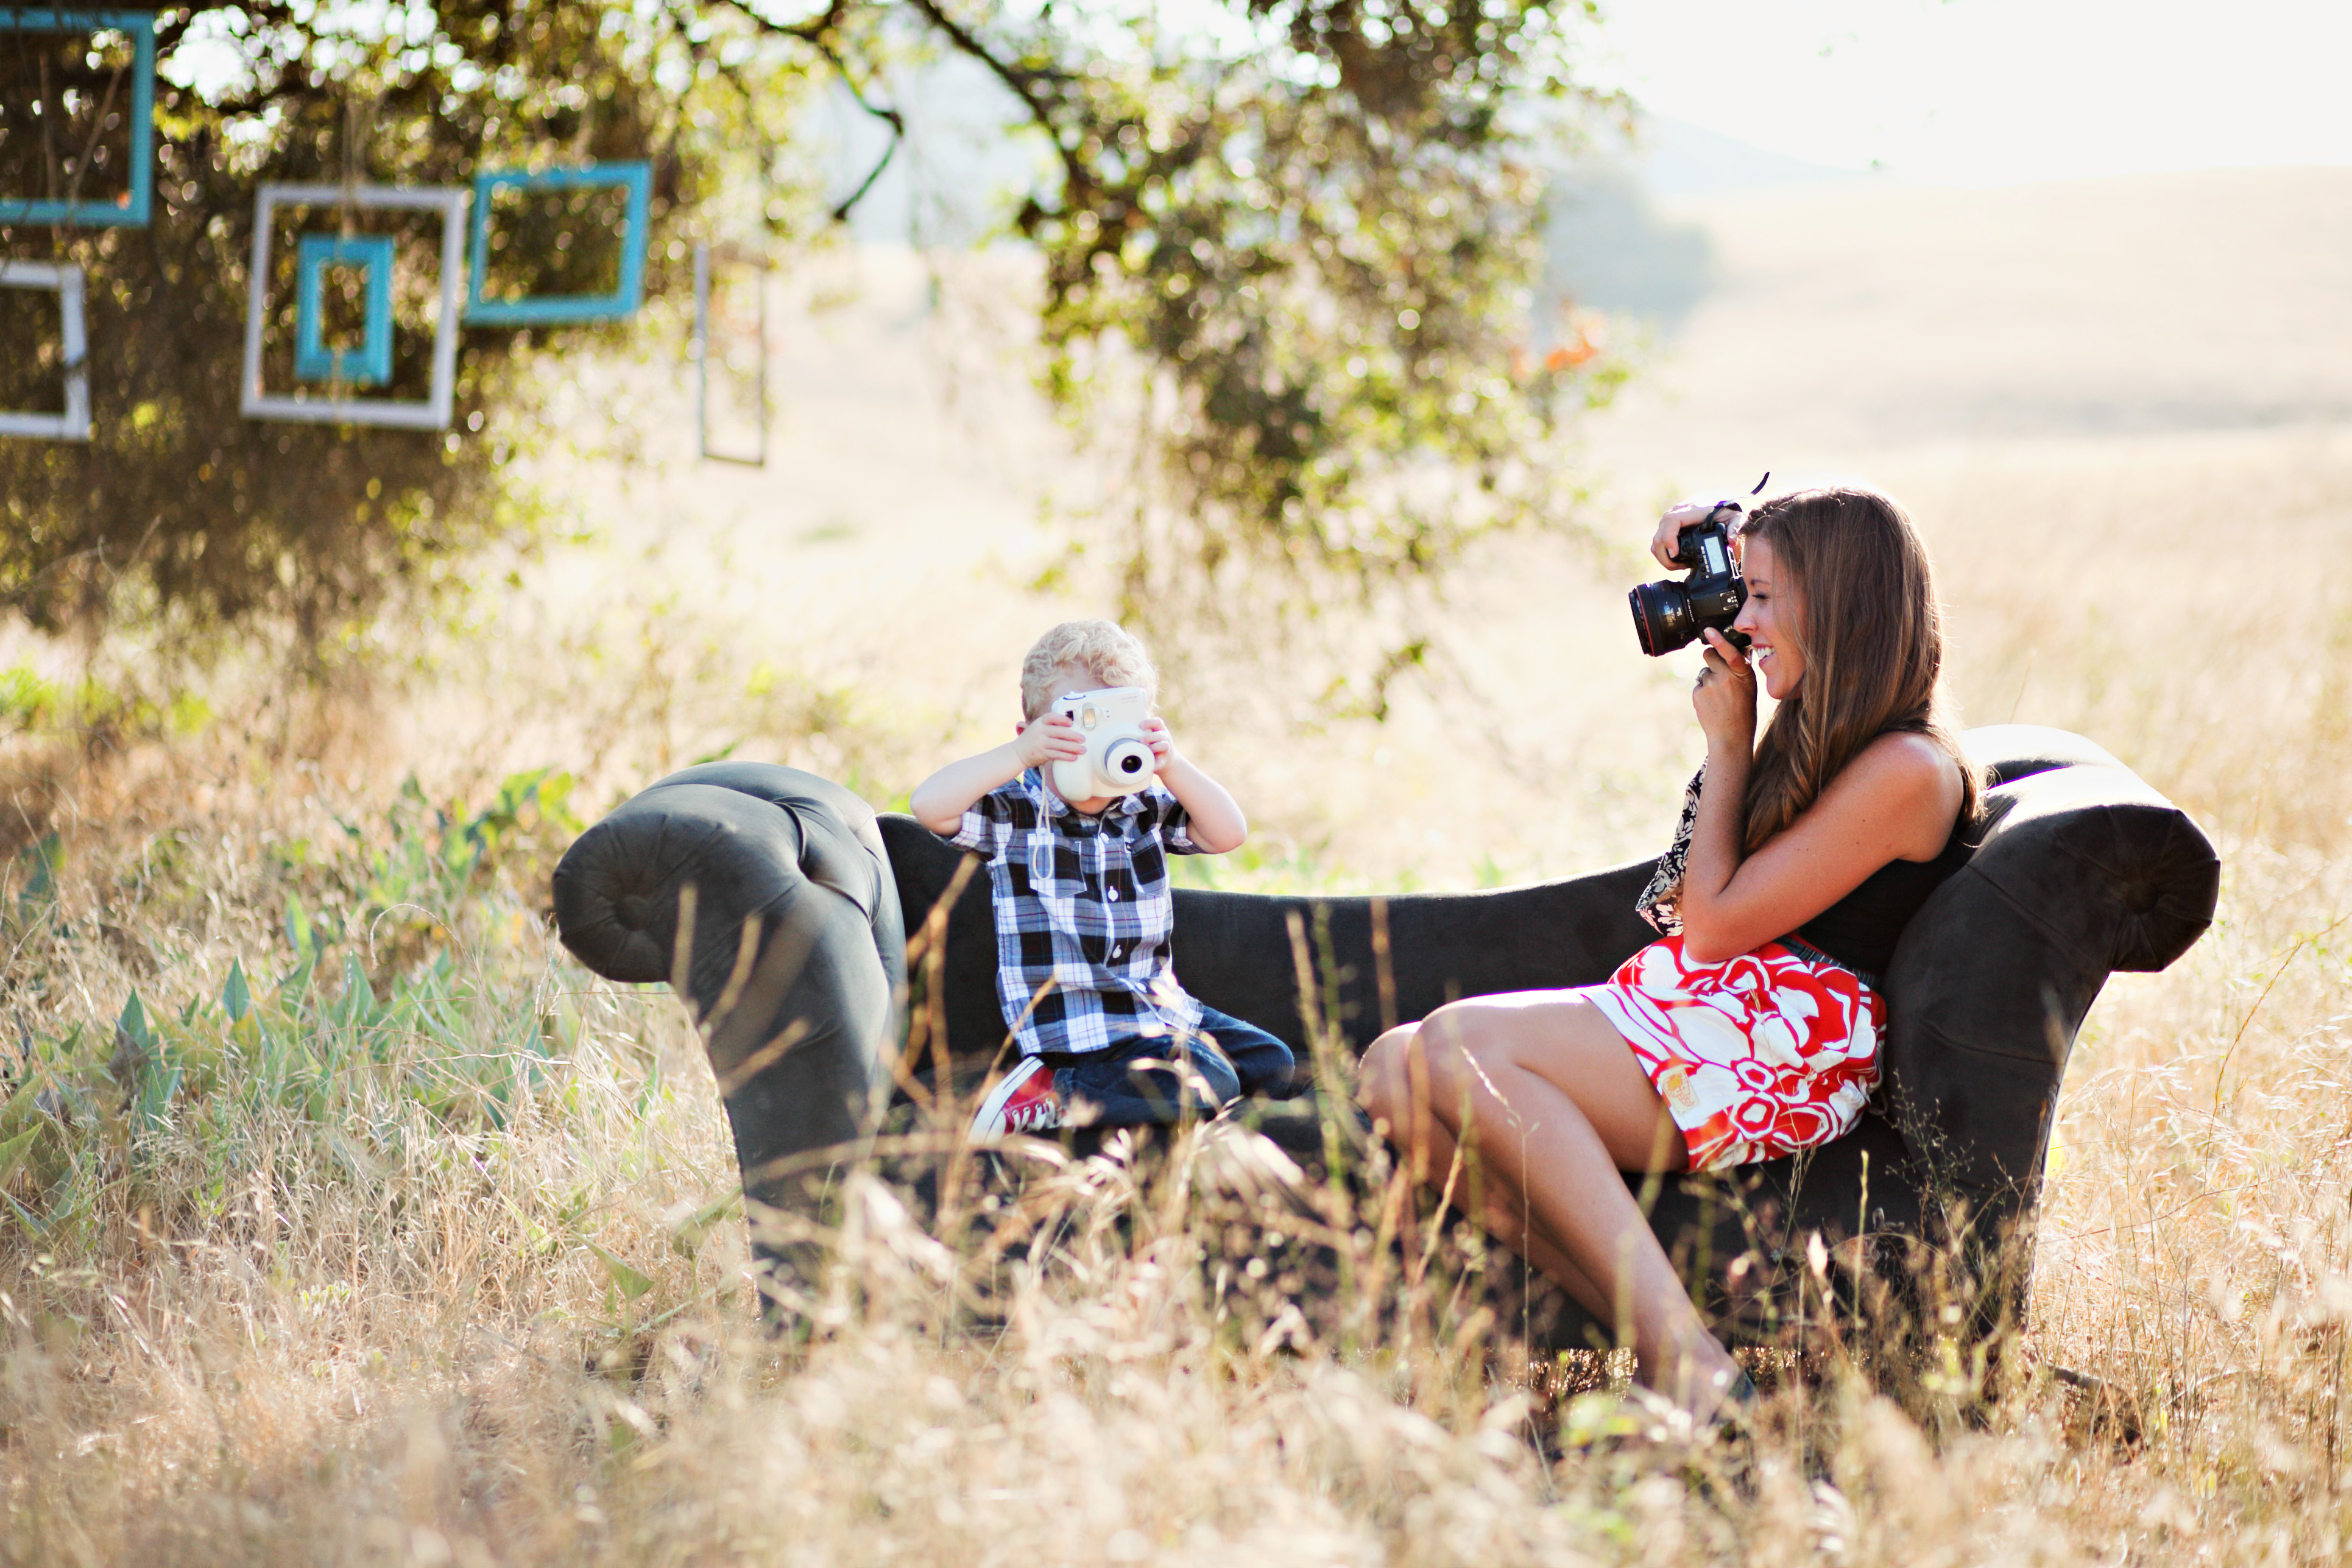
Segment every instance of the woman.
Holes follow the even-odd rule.
[[[1926,550],[1896,503],[1867,489],[1830,488],[1780,497],[1757,510],[1739,534],[1748,597],[1736,622],[1749,652],[1711,629],[1693,700],[1707,749],[1675,842],[1641,906],[1663,935],[1597,987],[1469,998],[1381,1036],[1365,1058],[1364,1098],[1420,1177],[1443,1184],[1459,1140],[1472,1138],[1487,1177],[1485,1224],[1604,1321],[1627,1325],[1644,1380],[1699,1416],[1751,1388],[1726,1349],[1709,1333],[1619,1173],[1716,1169],[1782,1155],[1839,1136],[1852,1126],[1874,1084],[1885,1009],[1872,986],[1904,924],[1964,854],[1959,826],[1976,816],[1980,782],[1940,714],[1941,628]],[[1706,508],[1669,511],[1652,548],[1670,566],[1679,531]],[[1779,707],[1759,745],[1756,738],[1758,674]]]

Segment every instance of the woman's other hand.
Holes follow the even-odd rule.
[[[1704,521],[1712,511],[1730,498],[1693,497],[1677,503],[1663,514],[1652,542],[1651,552],[1654,558],[1670,570],[1685,570],[1690,563],[1681,560],[1676,552],[1682,531]]]
[[[1711,748],[1735,748],[1742,756],[1752,751],[1757,718],[1757,692],[1755,674],[1748,655],[1733,644],[1717,628],[1705,630],[1704,663],[1693,692],[1694,710]]]

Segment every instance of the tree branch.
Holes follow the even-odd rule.
[[[939,0],[908,0],[908,5],[959,50],[985,68],[1023,103],[1034,123],[1045,132],[1061,162],[1069,185],[1081,192],[1093,188],[1096,184],[1090,169],[1065,142],[1049,104],[1036,89],[1036,81],[1055,79],[1055,73],[1035,70],[999,58],[980,37],[950,16]]]
[[[780,24],[761,15],[744,0],[727,0],[731,7],[770,36],[789,37],[814,50],[834,70],[860,109],[888,125],[892,137],[881,156],[853,192],[831,209],[829,222],[844,223],[859,202],[865,198],[887,168],[905,136],[905,118],[898,109],[870,101],[831,38],[850,6],[850,0],[835,0],[821,16],[801,24]]]

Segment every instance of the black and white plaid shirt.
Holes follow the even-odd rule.
[[[983,796],[968,808],[951,843],[986,857],[998,942],[998,988],[1003,1010],[1022,1053],[1099,1051],[1118,1043],[1191,1030],[1200,1022],[1202,1005],[1178,984],[1171,959],[1173,906],[1165,853],[1195,853],[1183,806],[1160,783],[1117,799],[1096,818],[1076,812],[1049,791],[1034,768]]]

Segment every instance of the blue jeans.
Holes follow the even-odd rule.
[[[1284,1043],[1260,1027],[1204,1006],[1198,1031],[1188,1036],[1144,1038],[1117,1044],[1101,1052],[1081,1054],[1046,1053],[1068,1121],[1110,1126],[1172,1123],[1183,1119],[1213,1117],[1223,1106],[1245,1094],[1265,1093],[1286,1099],[1295,1092],[1293,1054]]]

